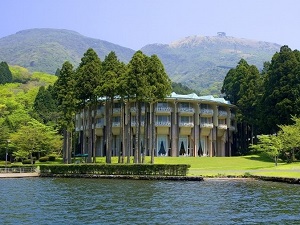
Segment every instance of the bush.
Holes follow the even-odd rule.
[[[27,160],[23,160],[22,164],[31,164],[31,159],[25,159]],[[33,164],[35,164],[35,160],[33,160]]]
[[[49,157],[48,157],[44,156],[46,157],[41,157],[39,158],[39,162],[47,162],[49,159]]]
[[[52,155],[48,157],[48,161],[55,161],[55,159],[56,157]]]
[[[120,164],[116,165],[108,164],[80,164],[76,165],[75,163],[70,165],[41,165],[39,170],[43,173],[62,174],[89,174],[112,175],[149,175],[172,176],[186,176],[187,172],[190,165],[180,164],[181,165],[169,164],[136,164],[132,165]]]

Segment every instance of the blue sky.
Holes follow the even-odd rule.
[[[209,36],[214,36],[220,31],[224,31],[229,36],[272,42],[288,46],[293,49],[300,49],[300,0],[294,0],[170,0],[1,0],[0,27],[0,38],[17,32],[21,30],[33,28],[56,28],[74,30],[86,36],[104,40],[137,50],[147,44],[158,43],[168,44],[173,41],[192,35]]]

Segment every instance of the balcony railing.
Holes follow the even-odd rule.
[[[221,110],[219,110],[218,114],[219,118],[226,118],[228,114],[227,111]]]
[[[225,124],[220,124],[219,123],[218,128],[224,130],[222,129],[227,129],[227,125]]]
[[[192,122],[180,122],[179,125],[181,127],[193,127],[194,125],[194,123]]]
[[[229,129],[231,131],[235,131],[235,126],[230,126]]]
[[[171,126],[171,122],[169,121],[157,121],[156,123],[155,121],[155,126],[159,126],[170,127]]]
[[[194,113],[195,111],[195,109],[190,107],[180,107],[179,109],[178,107],[178,112],[181,113]]]
[[[103,128],[104,126],[104,124],[105,123],[101,122],[96,124],[96,128]]]
[[[131,124],[132,127],[135,127],[136,126],[136,122],[134,121],[132,121]],[[144,122],[141,122],[141,126],[144,127]]]
[[[213,123],[201,123],[200,126],[202,128],[213,128]]]
[[[172,108],[170,107],[156,107],[155,110],[155,112],[172,112]]]
[[[104,113],[104,108],[100,109],[97,109],[96,114],[96,115],[100,116],[98,115],[104,115],[105,111]]]
[[[112,122],[112,127],[120,127],[121,125],[121,123],[119,122]]]
[[[137,107],[133,106],[135,107],[131,107],[130,109],[130,113],[131,112],[133,113],[137,111]],[[141,107],[142,114],[143,113],[145,112],[145,107]]]
[[[213,116],[213,109],[200,109],[200,114],[203,116]]]
[[[235,119],[236,115],[235,113],[231,112],[231,117],[230,115],[231,119]]]
[[[120,113],[121,112],[121,108],[113,108],[113,113],[116,114]]]

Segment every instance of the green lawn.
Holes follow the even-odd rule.
[[[272,161],[268,158],[257,155],[249,155],[251,156],[229,157],[155,157],[154,164],[187,164],[191,165],[188,175],[191,176],[230,176],[255,175],[262,176],[291,177],[300,178],[300,162],[296,162],[288,164],[282,162],[278,163],[277,168]],[[62,159],[56,159],[56,162],[39,163],[37,160],[36,165],[43,164],[58,164],[62,163]],[[105,157],[97,157],[97,163],[105,163]],[[118,157],[112,157],[112,163],[118,163]],[[150,157],[147,156],[145,159],[146,163],[150,163]],[[133,163],[133,157],[131,157],[130,162]],[[125,158],[125,162],[127,162],[127,158]]]

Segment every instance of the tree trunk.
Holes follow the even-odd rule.
[[[139,122],[139,103],[136,99],[136,109],[135,130],[136,128],[135,134],[135,138],[134,155],[134,163],[138,163],[139,161],[139,155],[138,157],[139,153],[139,126],[140,128],[139,124],[140,120]]]
[[[154,164],[154,159],[155,151],[156,147],[155,149],[156,142],[155,144],[156,137],[155,130],[155,116],[154,109],[155,111],[154,106],[152,102],[151,106],[152,104],[152,110],[150,105],[150,113],[151,113],[150,117],[152,122],[151,127],[151,135],[152,139],[151,141],[152,145],[151,150],[151,164]]]
[[[96,126],[97,122],[96,118],[97,108],[97,104],[94,105],[94,110],[93,123],[94,127],[93,132],[93,163],[96,163]]]
[[[86,114],[86,111],[84,107],[83,110],[83,124],[82,139],[82,154],[86,154],[87,153],[86,148],[86,137],[87,139],[86,135],[87,129],[86,117],[88,117],[84,114]]]
[[[148,118],[149,120],[148,115],[148,105],[149,104],[145,103],[145,107],[144,122],[144,143],[142,155],[142,163],[145,163],[145,157],[147,153],[149,143],[148,145],[149,138],[148,140],[148,132],[149,134],[148,129],[149,129],[148,126],[148,121],[149,123]]]
[[[66,165],[68,162],[67,157],[68,153],[67,155],[68,145],[68,140],[67,131],[64,127],[63,132],[63,161]]]
[[[111,145],[112,139],[112,134],[111,136],[112,128],[112,124],[111,120],[112,112],[112,107],[109,101],[106,100],[106,104],[105,108],[106,112],[106,137],[107,135],[106,142],[106,163],[111,163],[111,149],[112,143]]]
[[[88,110],[88,155],[87,162],[90,163],[92,162],[92,150],[93,138],[92,117],[92,109],[93,109],[92,105],[89,105]]]
[[[138,129],[139,130],[138,133],[138,163],[141,163],[142,161],[141,156],[142,148],[142,144],[141,129],[142,117],[141,106],[141,102],[139,102],[138,105],[139,116]]]
[[[122,155],[121,153],[122,156],[121,163],[124,163],[125,159],[126,144],[125,129],[126,123],[125,119],[126,115],[126,105],[123,100],[121,106],[121,131],[122,143],[122,147],[121,145],[122,149],[121,151]]]
[[[127,148],[127,163],[130,164],[131,149],[130,151],[131,147],[131,119],[130,106],[130,102],[128,98],[126,113],[127,111],[126,115],[127,121],[126,129],[127,127],[127,142],[126,140],[127,144],[126,146]]]

